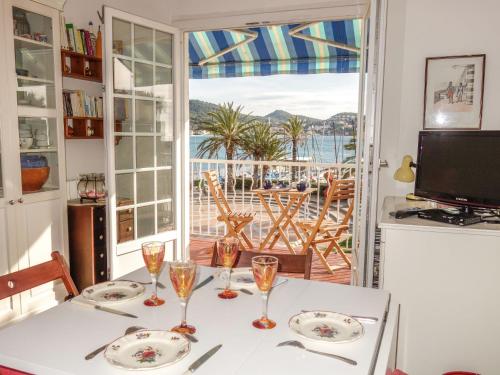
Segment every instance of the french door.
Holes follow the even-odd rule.
[[[180,212],[180,179],[176,177],[180,173],[179,160],[179,81],[180,34],[177,29],[110,8],[105,8],[106,94],[108,166],[107,180],[109,193],[111,256],[111,277],[115,278],[142,266],[141,243],[152,240],[167,242],[167,259],[175,258],[180,248],[179,234]]]
[[[356,192],[356,201],[354,218],[351,284],[372,287],[375,233],[377,213],[380,130],[381,123],[380,119],[384,49],[386,0],[371,0],[363,21],[363,35],[360,64],[359,97],[358,127],[357,131]]]

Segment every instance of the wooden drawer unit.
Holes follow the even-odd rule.
[[[86,287],[101,282],[108,280],[108,261],[106,232],[107,228],[106,213],[106,206],[103,204],[82,204],[77,201],[68,201],[68,222],[69,236],[70,258],[70,269],[71,275],[76,285],[80,291]]]
[[[126,209],[124,210],[117,211],[117,242],[120,243],[132,240],[134,239],[134,209]]]

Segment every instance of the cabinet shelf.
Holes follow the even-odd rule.
[[[20,153],[28,153],[26,154],[33,153],[38,153],[56,152],[58,151],[56,147],[50,147],[46,148],[30,149],[22,149],[21,148]]]
[[[21,48],[25,47],[27,48],[31,48],[34,46],[40,47],[48,49],[52,49],[52,44],[47,43],[38,41],[31,39],[19,36],[14,36],[14,40],[18,41],[20,45]]]
[[[52,80],[45,79],[41,78],[31,77],[27,76],[17,75],[17,79],[20,80],[35,82],[40,83],[54,84],[54,81]]]
[[[61,49],[61,57],[62,75],[65,77],[102,83],[102,58],[83,54],[72,51]]]

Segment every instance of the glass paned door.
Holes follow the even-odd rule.
[[[20,6],[13,6],[11,15],[13,28],[12,33],[14,52],[14,58],[17,87],[16,92],[18,122],[19,157],[22,187],[23,195],[49,191],[59,190],[60,186],[59,176],[58,127],[56,104],[55,75],[55,56],[60,52],[55,49],[53,18],[24,8]]]
[[[114,217],[116,224],[113,228],[118,255],[139,249],[141,243],[152,239],[171,240],[176,238],[175,207],[174,203],[176,189],[174,179],[177,172],[175,165],[177,158],[173,151],[175,142],[173,72],[173,40],[177,37],[174,29],[118,11],[110,9],[111,15],[109,28],[111,32],[107,60],[112,68],[112,86],[107,93],[114,126],[110,135],[114,159],[109,167],[114,183],[110,187],[114,192]]]

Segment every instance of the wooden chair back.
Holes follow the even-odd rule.
[[[209,190],[220,213],[223,216],[227,216],[231,213],[231,209],[227,201],[223,190],[221,185],[219,181],[218,174],[216,171],[204,171],[203,175],[208,184]]]
[[[338,202],[344,200],[348,200],[348,208],[340,225],[347,225],[351,217],[354,208],[355,186],[355,179],[343,179],[341,180],[333,180],[329,186],[328,191],[322,210],[318,219],[318,224],[321,224],[324,219],[328,213],[331,203],[335,201]]]
[[[312,250],[309,248],[305,254],[292,254],[269,252],[256,252],[248,250],[240,251],[237,256],[234,267],[252,267],[252,258],[256,256],[273,256],[278,258],[278,272],[283,273],[293,273],[304,274],[304,279],[309,280],[311,276],[312,256]],[[213,247],[211,266],[214,267],[221,266],[222,264],[218,257],[217,248],[217,241]]]
[[[69,296],[77,296],[79,293],[72,279],[68,268],[62,256],[56,251],[51,254],[52,260],[25,269],[1,276],[0,277],[0,300],[4,299],[33,288],[46,283],[60,279],[63,281]]]

